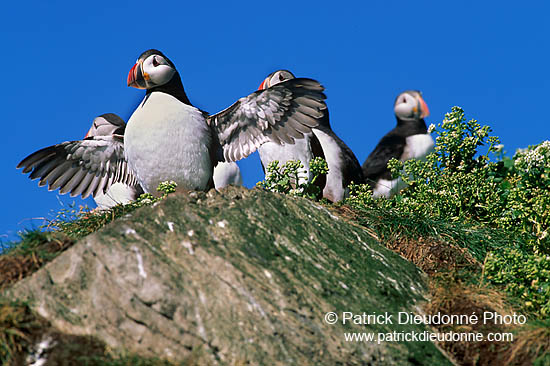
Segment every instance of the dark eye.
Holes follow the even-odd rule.
[[[153,57],[153,66],[156,67],[160,65],[160,63],[158,62],[156,57]]]
[[[283,81],[284,79],[284,77],[282,73],[280,74],[279,75],[279,81]]]

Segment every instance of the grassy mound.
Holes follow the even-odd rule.
[[[350,198],[341,204],[329,206],[332,210],[367,231],[387,246],[421,268],[429,275],[432,299],[424,308],[425,313],[467,314],[495,311],[502,315],[520,311],[530,320],[524,325],[498,325],[452,329],[486,333],[504,332],[513,334],[513,342],[447,342],[440,345],[462,365],[550,365],[550,189],[550,142],[546,141],[519,151],[511,158],[506,157],[497,137],[490,135],[490,128],[473,120],[467,121],[462,110],[455,106],[440,125],[429,128],[437,134],[435,151],[424,161],[411,160],[404,163],[393,160],[389,165],[394,175],[407,183],[409,187],[390,199],[374,199],[368,185],[352,185]],[[31,232],[24,235],[20,244],[0,256],[0,288],[28,275],[69,246],[75,240],[95,231],[107,223],[157,199],[145,195],[137,203],[94,214],[86,212],[64,212],[50,225],[57,231],[52,233]],[[16,353],[31,344],[29,335],[40,321],[30,316],[24,306],[4,301],[0,303],[0,343],[10,345],[2,349],[3,355]],[[313,185],[296,186],[299,164],[291,162],[279,169],[276,165],[269,168],[271,175],[258,185],[268,190],[315,198],[319,193]],[[325,175],[327,166],[316,160],[314,170]],[[127,364],[125,360],[112,358],[99,364]],[[174,189],[169,184],[163,191],[165,195]],[[447,327],[439,327],[437,331],[448,331]]]

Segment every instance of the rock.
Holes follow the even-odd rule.
[[[331,213],[321,205],[305,199],[229,186],[220,192],[174,194],[158,204],[142,208],[81,240],[33,275],[13,285],[5,295],[28,301],[31,307],[60,331],[67,334],[95,336],[116,352],[128,352],[180,361],[193,354],[200,354],[201,364],[224,365],[244,364],[293,365],[442,365],[450,363],[434,344],[427,342],[346,342],[344,332],[423,332],[423,325],[397,324],[397,312],[420,312],[418,305],[426,292],[422,273],[413,265],[378,243],[364,230]],[[393,324],[344,325],[341,320],[343,312],[393,314]],[[327,324],[324,319],[326,312],[334,312],[341,318],[335,325]]]

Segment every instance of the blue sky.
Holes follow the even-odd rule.
[[[160,49],[177,65],[189,97],[195,105],[212,113],[221,110],[256,89],[265,76],[276,69],[287,68],[299,76],[315,78],[325,84],[333,129],[353,149],[361,164],[378,141],[395,123],[392,107],[395,96],[405,89],[421,89],[431,112],[428,123],[438,123],[454,104],[463,107],[467,115],[493,127],[508,152],[548,139],[550,130],[548,116],[550,71],[550,5],[535,1],[513,6],[503,2],[392,1],[346,2],[249,1],[219,3],[178,1],[90,2],[33,2],[3,4],[3,20],[0,25],[3,51],[2,123],[7,132],[1,145],[3,178],[0,182],[4,195],[0,212],[0,241],[14,239],[18,230],[40,225],[64,204],[83,202],[40,187],[14,167],[21,159],[40,148],[64,141],[82,138],[96,115],[114,111],[126,120],[143,96],[143,92],[126,86],[126,76],[141,52],[150,48]],[[258,157],[254,156],[239,163],[247,186],[253,186],[262,176]]]

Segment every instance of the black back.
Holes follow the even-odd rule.
[[[414,120],[401,120],[397,117],[397,126],[385,135],[379,142],[376,147],[369,155],[363,164],[362,170],[365,180],[371,187],[375,186],[379,179],[391,180],[391,173],[387,166],[388,162],[393,158],[400,160],[402,158],[406,143],[406,138],[414,135],[427,133],[427,127],[424,119]]]

